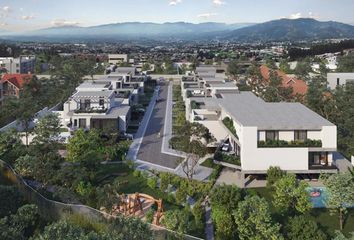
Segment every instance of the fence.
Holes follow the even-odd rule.
[[[61,202],[54,201],[46,198],[26,183],[21,176],[16,173],[9,164],[1,160],[0,161],[0,175],[3,175],[5,179],[6,179],[18,188],[28,202],[38,205],[40,215],[45,219],[49,221],[56,221],[72,216],[78,215],[88,222],[93,223],[99,223],[103,224],[107,223],[107,218],[114,218],[114,216],[108,214],[95,209],[85,205],[66,204]],[[154,233],[154,237],[157,239],[172,239],[178,235],[174,232],[159,226],[156,226],[151,224],[151,228]],[[184,239],[191,240],[202,240],[199,238],[188,235],[184,235]]]

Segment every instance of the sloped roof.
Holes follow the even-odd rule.
[[[294,76],[288,75],[285,73],[279,70],[275,70],[275,71],[277,74],[282,80],[282,86],[285,87],[292,87],[293,89],[293,94],[297,94],[304,95],[307,93],[308,87],[305,81],[298,79]],[[260,68],[260,72],[264,80],[269,81],[271,69],[268,67],[264,65],[263,64]]]
[[[2,78],[2,81],[3,83],[7,81],[11,83],[17,87],[18,89],[22,89],[25,83],[27,83],[32,79],[32,75],[30,74],[4,74]]]

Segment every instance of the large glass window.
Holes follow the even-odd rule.
[[[305,130],[298,130],[294,131],[294,140],[297,141],[303,141],[307,140],[307,131]]]
[[[279,132],[277,131],[266,131],[266,141],[275,140],[279,140]]]

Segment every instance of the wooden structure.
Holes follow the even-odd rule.
[[[120,197],[119,206],[114,206],[113,208],[113,212],[117,212],[123,214],[127,216],[135,216],[138,212],[138,215],[144,216],[145,215],[143,205],[145,203],[152,205],[155,204],[157,205],[157,209],[156,213],[154,217],[153,224],[158,225],[160,225],[160,221],[163,215],[163,208],[162,199],[156,199],[153,197],[149,195],[140,193],[134,193],[136,194],[121,195]]]

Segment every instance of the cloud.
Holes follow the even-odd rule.
[[[225,1],[219,0],[213,0],[213,4],[217,6],[225,5],[227,3]]]
[[[174,6],[182,2],[182,0],[170,0],[169,4],[170,6]]]
[[[298,12],[300,13],[295,13],[290,15],[289,18],[290,19],[297,19],[302,18],[302,13]]]
[[[209,18],[213,16],[217,16],[219,14],[217,13],[203,13],[196,16],[199,18]]]
[[[21,16],[21,19],[24,20],[31,20],[35,18],[35,16],[33,15],[25,15]]]
[[[2,11],[6,13],[8,13],[12,11],[12,10],[9,6],[5,6],[1,8]]]
[[[71,26],[76,26],[80,24],[79,22],[75,21],[70,21],[63,19],[56,19],[52,21],[51,24],[52,25],[56,27]]]

